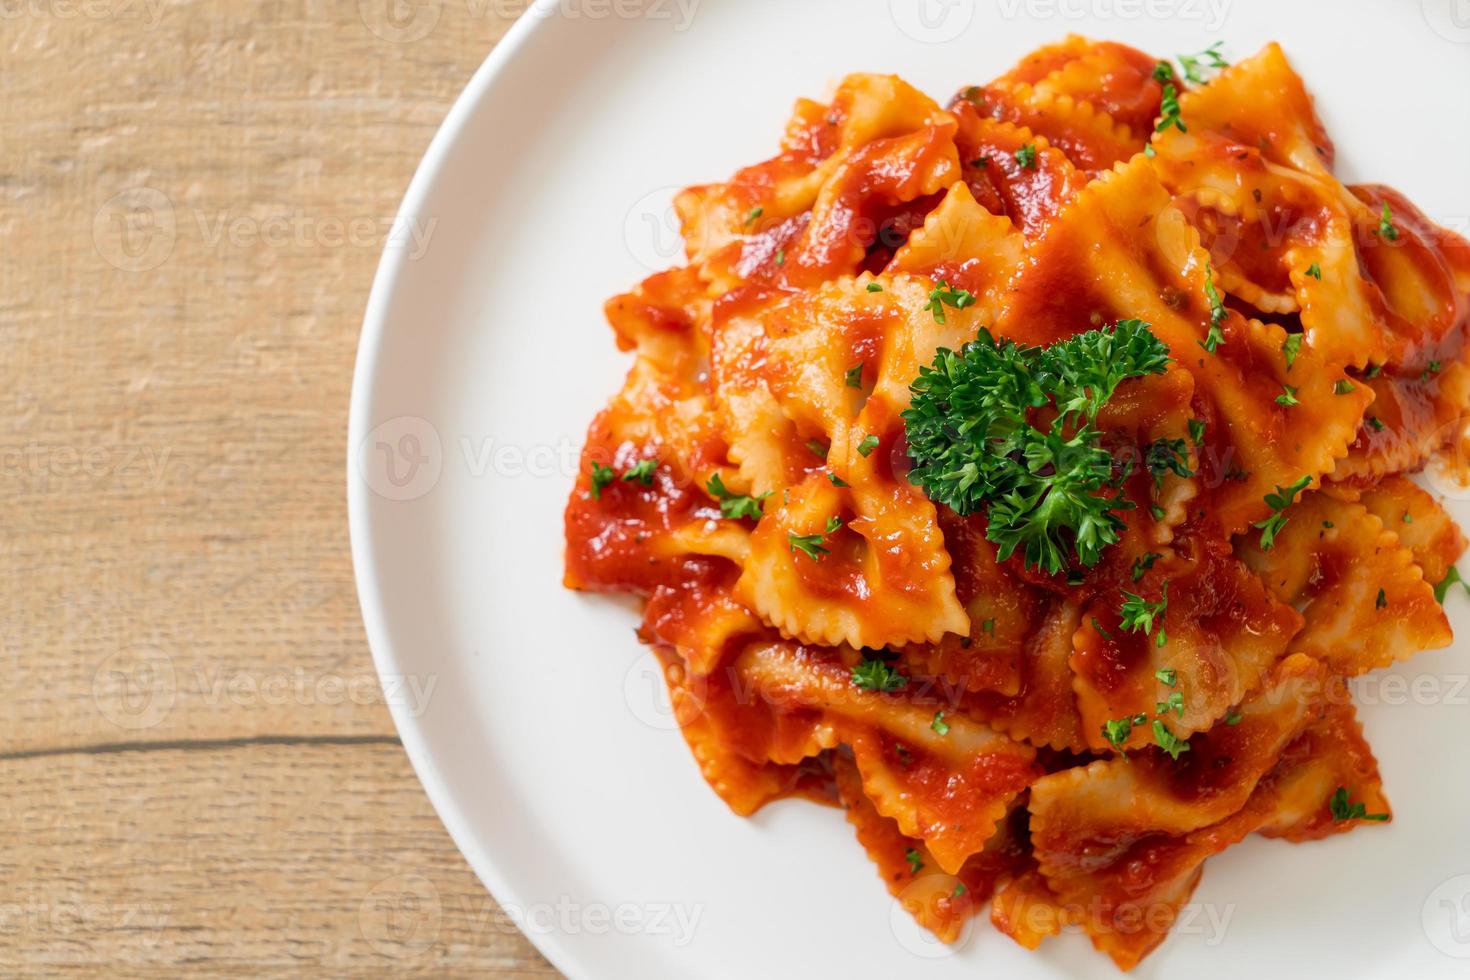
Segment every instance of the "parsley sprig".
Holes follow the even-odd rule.
[[[1104,548],[1117,541],[1123,523],[1116,513],[1133,505],[1104,492],[1112,489],[1113,460],[1093,422],[1122,380],[1163,372],[1170,360],[1168,349],[1141,320],[1122,320],[1113,328],[1087,332],[1046,348],[1032,348],[994,339],[986,329],[957,353],[943,348],[911,384],[912,406],[903,413],[909,453],[915,463],[908,478],[934,500],[963,515],[987,508],[987,534],[1004,560],[1020,549],[1026,564],[1056,574],[1074,557],[1084,566],[1095,566]],[[1054,404],[1057,416],[1048,428],[1038,428],[1029,421],[1033,410]]]

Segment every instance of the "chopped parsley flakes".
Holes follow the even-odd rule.
[[[763,515],[762,502],[772,494],[769,492],[760,496],[736,495],[725,486],[721,474],[717,472],[711,476],[706,485],[707,492],[720,502],[722,515],[729,519],[740,519],[747,518],[758,521]]]
[[[901,690],[907,686],[909,679],[883,660],[865,659],[851,669],[851,682],[858,688],[874,692],[885,693]]]
[[[1289,521],[1284,512],[1291,506],[1296,496],[1311,483],[1311,475],[1306,475],[1287,487],[1277,485],[1275,493],[1266,494],[1264,499],[1273,512],[1269,517],[1251,525],[1262,530],[1260,545],[1263,550],[1269,550],[1273,547],[1275,537]]]
[[[647,458],[640,461],[625,471],[621,479],[625,482],[637,481],[646,486],[652,486],[654,472],[659,461],[655,458]]]
[[[788,542],[790,550],[794,553],[800,551],[815,561],[820,561],[823,555],[830,554],[830,550],[823,545],[824,538],[823,534],[798,535],[793,532],[788,532]]]
[[[1329,810],[1334,822],[1344,822],[1350,820],[1361,820],[1384,821],[1389,820],[1389,815],[1385,813],[1373,814],[1366,813],[1366,806],[1363,802],[1351,803],[1348,789],[1344,787],[1338,787],[1329,799]]]
[[[929,302],[926,307],[932,314],[935,322],[942,325],[946,323],[944,307],[947,305],[959,311],[975,304],[976,298],[972,293],[964,289],[954,290],[946,281],[941,279],[934,290],[929,293]]]
[[[1388,203],[1383,202],[1377,234],[1390,243],[1398,240],[1400,233],[1393,221],[1392,211]]]

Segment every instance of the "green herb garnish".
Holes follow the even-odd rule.
[[[1344,787],[1338,787],[1329,799],[1329,809],[1334,822],[1342,822],[1355,819],[1379,821],[1385,821],[1389,819],[1389,815],[1385,813],[1373,814],[1367,814],[1365,804],[1361,802],[1350,803],[1349,791]]]
[[[903,413],[909,454],[916,463],[908,477],[933,500],[963,515],[988,509],[987,537],[998,546],[1001,561],[1020,550],[1027,565],[1058,574],[1073,556],[1085,566],[1096,565],[1104,547],[1117,541],[1123,523],[1116,513],[1133,505],[1103,494],[1111,487],[1113,460],[1092,423],[1122,380],[1163,372],[1169,361],[1168,349],[1141,320],[1122,320],[1114,328],[1087,332],[1046,348],[1024,348],[1009,340],[997,342],[986,329],[957,353],[943,348],[912,383],[913,403]],[[1033,409],[1055,403],[1057,417],[1046,430],[1034,427],[1028,418]]]
[[[889,664],[881,660],[865,658],[861,663],[851,669],[851,681],[858,688],[875,692],[891,692],[900,690],[907,686],[909,680]]]
[[[1306,475],[1287,487],[1277,485],[1275,493],[1265,495],[1264,500],[1271,508],[1273,513],[1267,518],[1251,525],[1262,530],[1260,542],[1262,550],[1271,550],[1276,536],[1289,521],[1284,512],[1294,503],[1294,497],[1311,483],[1311,475]]]
[[[716,472],[707,480],[706,489],[709,494],[720,502],[722,515],[728,519],[740,519],[747,518],[758,521],[763,515],[762,502],[772,494],[769,492],[760,496],[736,495],[725,486],[721,474]]]

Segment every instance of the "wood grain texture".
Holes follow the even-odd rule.
[[[111,970],[157,974],[171,967],[250,972],[550,974],[516,930],[487,927],[495,909],[439,825],[402,754],[372,673],[352,585],[344,500],[346,410],[358,329],[372,275],[408,179],[451,102],[508,25],[507,4],[373,0],[50,0],[6,5],[0,27],[0,572],[0,818],[21,831],[0,836],[0,973]],[[397,950],[360,906],[371,899],[406,922],[433,895],[441,912],[433,941]],[[106,919],[124,906],[167,908],[163,926],[141,930]],[[102,926],[68,927],[66,909],[99,907]],[[31,924],[26,901],[51,909]]]

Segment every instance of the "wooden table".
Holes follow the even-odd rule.
[[[17,0],[0,4],[0,657],[0,975],[75,973],[174,975],[181,967],[212,973],[555,975],[490,899],[450,841],[411,772],[374,679],[352,582],[344,499],[346,413],[359,323],[384,236],[412,172],[453,99],[507,26],[506,5],[412,0],[392,15],[392,0]]]

